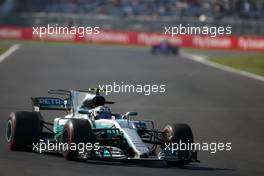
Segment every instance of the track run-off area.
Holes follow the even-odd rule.
[[[85,175],[100,176],[120,176],[145,175],[160,176],[164,175],[197,176],[214,176],[218,175],[243,176],[259,176],[264,175],[263,160],[264,135],[263,131],[264,123],[264,82],[221,70],[193,61],[182,56],[164,55],[151,55],[149,49],[145,48],[103,45],[96,45],[22,42],[16,50],[0,63],[0,124],[1,134],[0,157],[0,176],[53,176],[57,175],[70,176],[74,175],[79,176]],[[202,163],[192,164],[182,168],[167,167],[164,163],[149,163],[145,162],[137,164],[86,161],[88,162],[66,162],[62,156],[23,152],[12,152],[7,149],[4,140],[5,123],[10,112],[20,110],[31,110],[30,98],[36,96],[46,96],[49,89],[80,89],[84,90],[101,84],[110,84],[114,82],[133,84],[166,84],[166,91],[162,93],[153,93],[148,96],[136,93],[111,93],[106,98],[117,103],[110,106],[114,112],[124,113],[128,111],[135,111],[139,112],[138,118],[153,120],[157,128],[162,129],[167,123],[188,123],[192,128],[196,142],[232,142],[232,151],[219,151],[213,154],[208,151],[199,151],[198,156]],[[45,118],[52,122],[53,115]]]

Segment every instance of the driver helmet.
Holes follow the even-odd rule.
[[[111,112],[109,107],[105,106],[98,106],[100,107],[96,107],[93,111],[93,115],[95,120],[100,119],[111,119]]]

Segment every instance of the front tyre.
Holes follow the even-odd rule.
[[[89,121],[85,119],[70,119],[64,126],[64,128],[62,136],[62,142],[68,146],[67,149],[63,150],[62,153],[65,159],[68,160],[77,160],[79,155],[79,152],[77,147],[75,147],[79,145],[78,144],[82,143],[85,145],[88,143],[92,143],[93,139],[92,127]]]
[[[185,124],[171,124],[173,125],[168,125],[163,129],[165,141],[173,143],[178,143],[176,144],[180,145],[180,143],[188,145],[189,144],[193,143],[193,134],[191,129],[189,125]],[[178,161],[171,161],[165,160],[168,165],[171,166],[181,166],[189,164],[192,160],[192,151],[186,150],[178,150],[177,153],[177,157]]]

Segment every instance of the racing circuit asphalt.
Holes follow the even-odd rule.
[[[53,176],[57,175],[70,176],[88,175],[99,176],[138,176],[143,175],[160,176],[164,175],[195,176],[207,176],[226,175],[239,176],[243,175],[258,176],[264,175],[263,160],[264,135],[263,131],[264,123],[264,82],[219,70],[181,57],[171,56],[151,56],[146,48],[109,46],[35,43],[22,43],[21,48],[10,56],[0,64],[0,117],[1,136],[3,135],[5,121],[11,111],[30,109],[30,97],[46,95],[49,89],[87,89],[92,86],[122,81],[132,84],[166,84],[166,92],[162,94],[154,94],[147,96],[136,94],[111,94],[108,99],[117,102],[112,106],[113,112],[139,111],[139,118],[153,120],[158,128],[162,128],[166,123],[182,122],[189,123],[192,127],[196,142],[232,142],[232,151],[218,151],[215,155],[208,152],[199,152],[198,156],[202,163],[192,164],[183,168],[170,168],[162,163],[144,162],[139,164],[93,162],[73,162],[65,161],[61,156],[24,152],[14,152],[8,151],[1,137],[0,154],[0,176]]]

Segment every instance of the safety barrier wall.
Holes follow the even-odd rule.
[[[180,47],[192,48],[203,49],[217,49],[226,50],[249,51],[264,51],[264,37],[250,36],[235,36],[233,35],[212,37],[208,36],[192,35],[180,35],[172,37],[161,33],[138,32],[116,31],[109,30],[102,31],[98,34],[90,34],[83,37],[76,35],[65,35],[59,34],[45,35],[41,37],[33,34],[33,29],[31,28],[4,27],[0,27],[0,39],[32,40],[39,41],[51,41],[76,42],[99,43],[104,43],[130,45],[135,45],[150,46],[156,44],[161,41],[166,40],[170,41],[171,43],[179,46]]]

